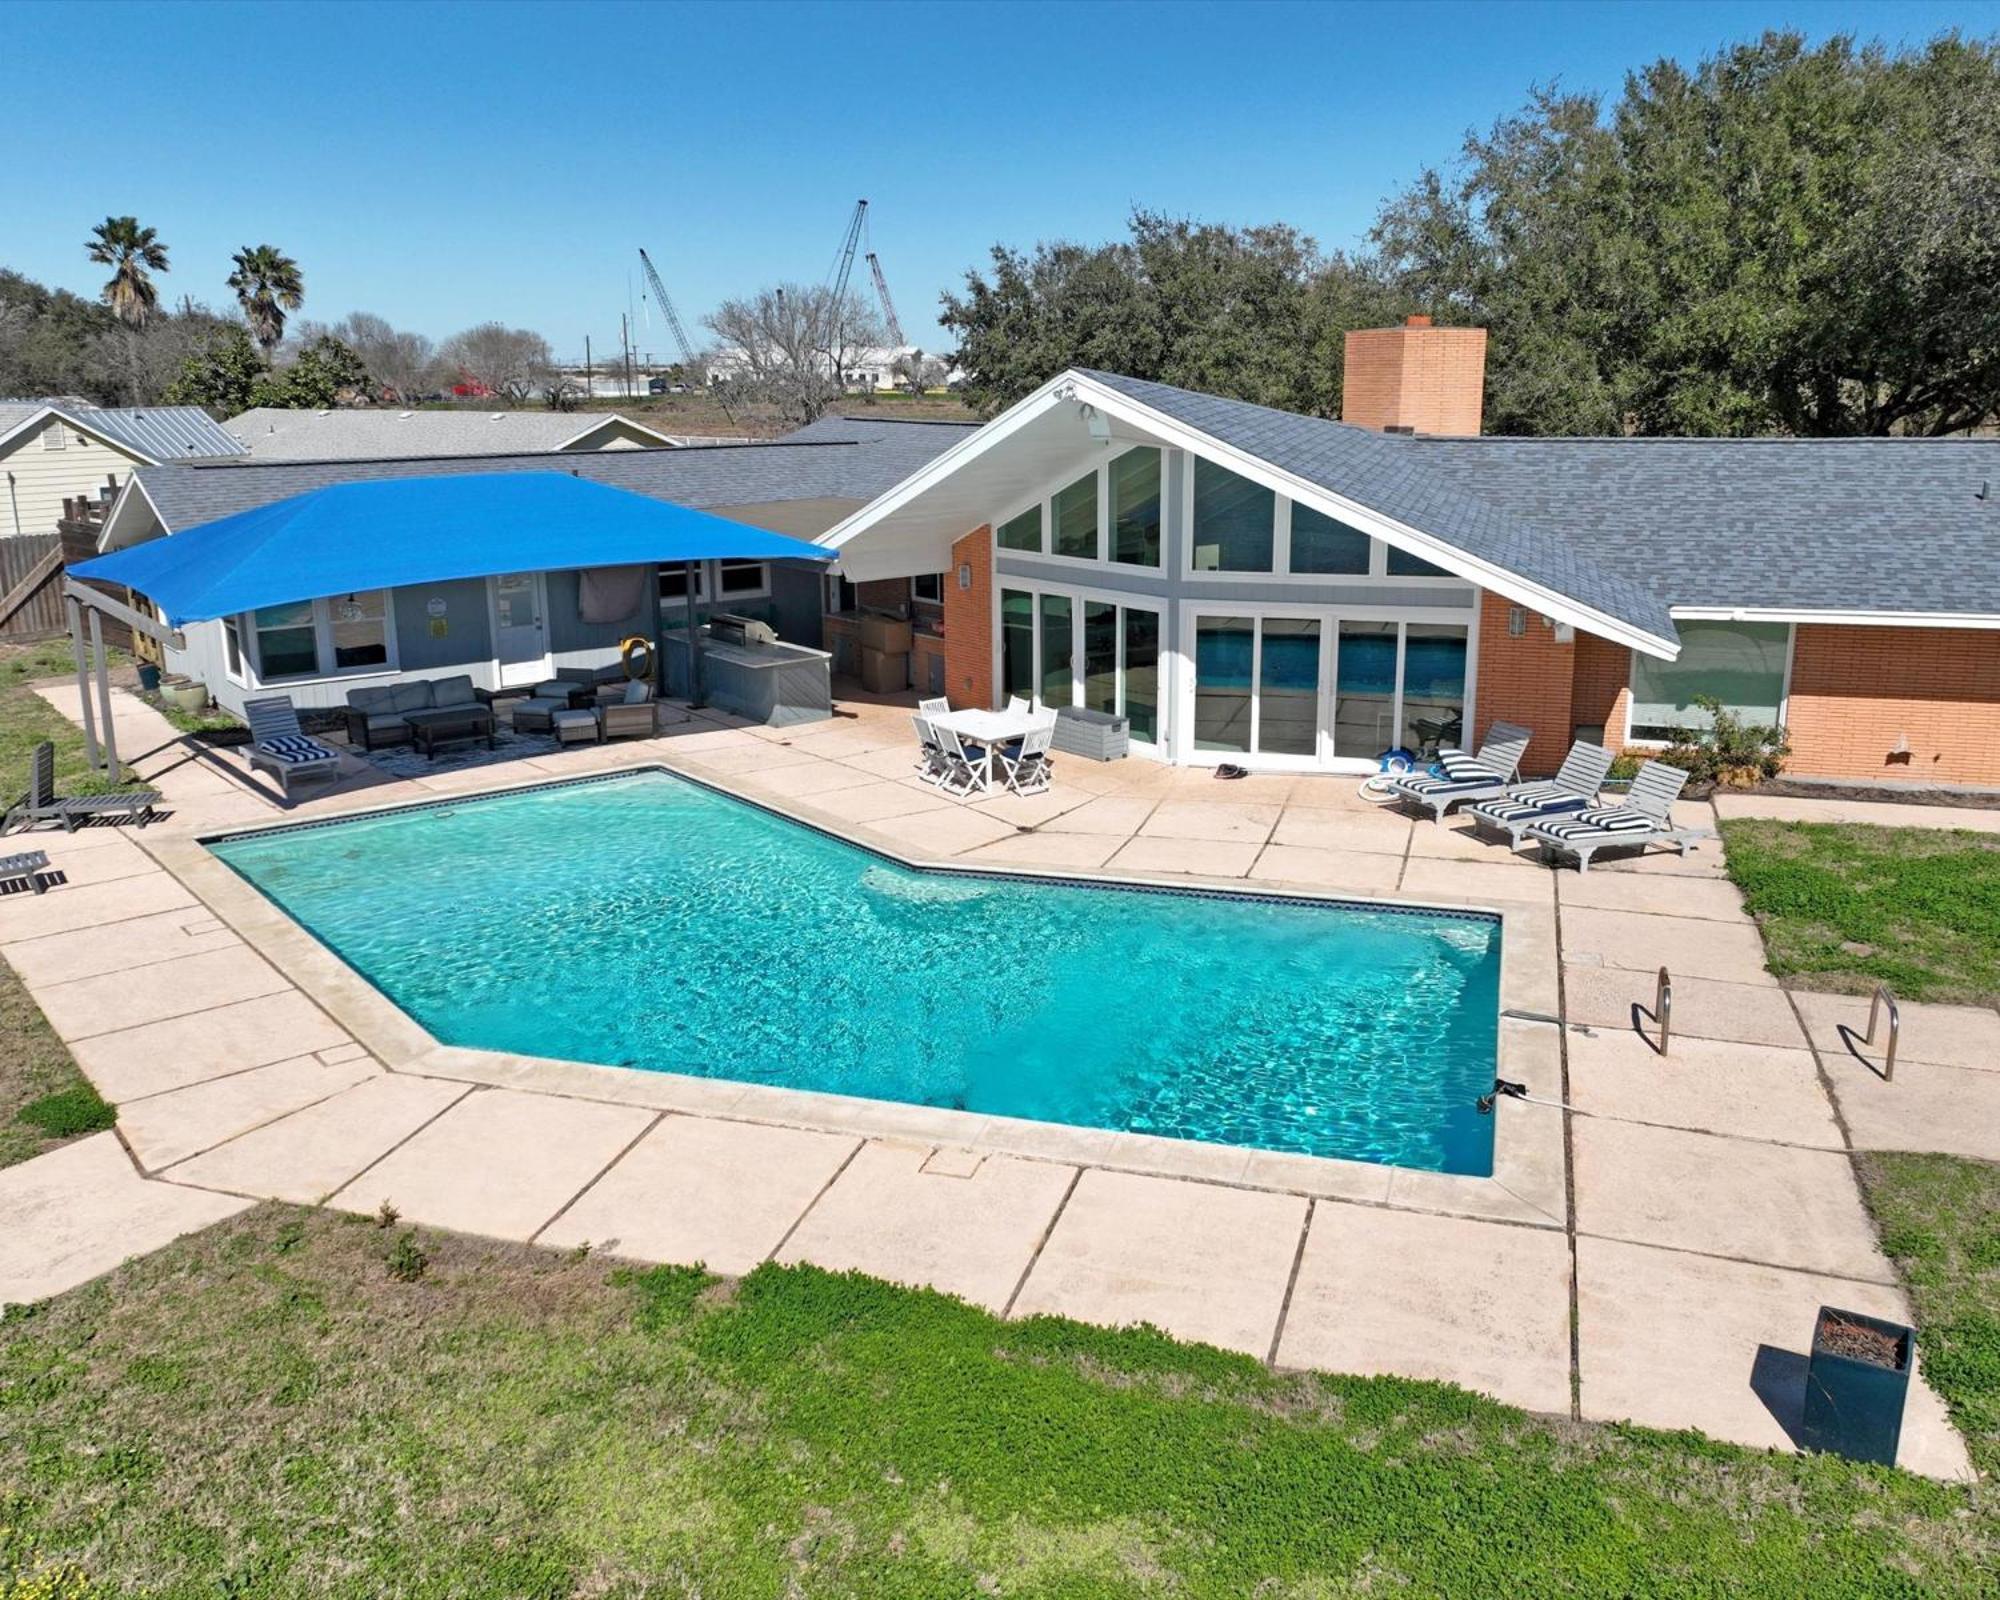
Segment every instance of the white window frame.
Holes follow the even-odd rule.
[[[771,593],[771,562],[731,559],[727,564],[734,566],[756,566],[762,569],[759,584],[755,589],[722,592],[720,580],[720,569],[724,562],[717,560],[703,561],[696,564],[695,599],[697,606],[768,598]],[[686,594],[667,595],[661,591],[663,579],[670,573],[685,575],[685,564],[667,563],[661,566],[659,578],[655,583],[656,599],[663,606],[686,605]]]
[[[1387,570],[1389,543],[1370,534],[1369,564],[1365,573],[1293,572],[1291,565],[1292,506],[1299,501],[1273,488],[1272,568],[1266,572],[1199,568],[1194,565],[1197,539],[1195,520],[1195,460],[1206,459],[1210,465],[1254,483],[1259,482],[1227,464],[1190,450],[1181,495],[1181,524],[1184,530],[1180,578],[1194,582],[1252,585],[1279,579],[1293,579],[1318,584],[1364,582],[1448,589],[1477,587],[1473,580],[1446,573],[1434,576],[1390,574]],[[1414,551],[1405,551],[1415,559],[1430,559]],[[1307,505],[1307,510],[1320,511],[1319,507]]]
[[[948,575],[944,573],[914,575],[908,580],[910,603],[914,606],[924,606],[942,609],[946,583]],[[935,597],[921,595],[916,586],[926,578],[936,582],[938,591]]]
[[[1478,609],[1350,605],[1330,606],[1280,601],[1240,601],[1220,596],[1180,600],[1174,702],[1185,711],[1176,718],[1177,733],[1171,745],[1172,759],[1181,765],[1206,766],[1233,763],[1255,770],[1366,773],[1376,770],[1373,759],[1333,755],[1333,721],[1340,623],[1347,621],[1397,624],[1396,686],[1391,708],[1391,727],[1399,738],[1403,723],[1403,686],[1407,625],[1442,625],[1467,629],[1466,685],[1462,721],[1468,731],[1476,724],[1480,633]],[[1318,620],[1321,630],[1319,705],[1321,717],[1317,750],[1311,757],[1194,749],[1196,673],[1195,632],[1199,616],[1253,617],[1259,624],[1253,662],[1253,684],[1261,671],[1262,621],[1269,616]],[[1261,697],[1253,698],[1251,744],[1255,746],[1261,721]]]
[[[67,450],[67,442],[65,424],[58,418],[52,418],[41,434],[43,451],[58,452]]]
[[[1123,448],[1109,453],[1090,467],[1079,470],[1073,467],[1043,485],[1038,493],[1014,502],[1004,513],[988,519],[996,557],[1018,556],[1102,574],[1107,567],[1111,572],[1164,574],[1168,539],[1167,496],[1170,448],[1158,443],[1126,442]],[[1135,449],[1154,449],[1158,458],[1161,517],[1160,558],[1151,564],[1111,560],[1110,464]],[[1096,551],[1090,558],[1059,554],[1054,549],[1054,500],[1057,494],[1092,475],[1096,480]],[[999,533],[1004,524],[1038,506],[1040,510],[1040,545],[1031,550],[1000,544]]]
[[[261,650],[261,640],[254,613],[239,614],[239,640],[247,674],[254,675],[255,686],[295,685],[330,680],[344,680],[393,675],[400,670],[394,588],[357,590],[353,593],[382,593],[384,600],[385,662],[347,668],[330,667],[334,654],[332,605],[337,597],[316,598],[312,603],[316,669],[310,673],[293,673],[274,677],[265,673]],[[244,679],[228,673],[225,637],[224,671],[231,681],[249,687]]]
[[[223,670],[228,681],[240,687],[248,687],[251,666],[249,652],[244,642],[246,631],[246,618],[240,614],[231,614],[219,620],[223,650]],[[231,665],[231,639],[236,641],[235,664]]]
[[[1625,685],[1621,749],[1660,750],[1670,748],[1668,741],[1635,737],[1633,712],[1636,702],[1633,680],[1637,652],[1628,649],[1628,667]],[[1798,624],[1794,622],[1788,624],[1783,677],[1778,710],[1778,726],[1788,727],[1790,720],[1790,703]],[[1717,618],[1681,619],[1684,620],[1728,620]]]
[[[1042,649],[1042,599],[1045,593],[1071,600],[1071,709],[1084,706],[1084,674],[1080,668],[1085,656],[1083,608],[1085,601],[1112,604],[1119,613],[1116,625],[1119,645],[1115,715],[1127,715],[1123,612],[1129,610],[1144,611],[1158,618],[1160,644],[1157,661],[1156,739],[1149,741],[1133,736],[1130,749],[1137,754],[1165,760],[1171,741],[1170,705],[1174,663],[1168,647],[1170,603],[1167,599],[1104,588],[1041,581],[996,574],[992,586],[992,679],[997,695],[1004,690],[1004,639],[1001,604],[1002,589],[1032,595],[1032,649],[1036,677],[1031,700],[1038,707],[1044,707],[1040,692]]]

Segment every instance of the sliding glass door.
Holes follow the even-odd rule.
[[[1153,746],[1160,738],[1160,657],[1162,629],[1160,612],[1108,597],[1061,590],[1004,588],[1000,592],[1000,685],[1003,698],[1023,697],[1042,707],[1077,707],[1127,717],[1134,744]]]
[[[1194,623],[1194,747],[1195,751],[1317,759],[1320,747],[1322,688],[1321,620],[1309,616],[1254,616],[1201,614]]]

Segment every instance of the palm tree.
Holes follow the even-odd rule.
[[[303,281],[296,261],[269,244],[243,248],[233,256],[234,269],[226,285],[235,292],[253,333],[267,360],[283,336],[286,311],[297,311],[303,304]]]
[[[94,228],[86,247],[89,260],[114,268],[100,295],[126,329],[128,383],[132,404],[139,404],[137,337],[158,306],[157,291],[149,273],[169,270],[167,247],[158,240],[155,229],[140,226],[134,216],[110,217]]]

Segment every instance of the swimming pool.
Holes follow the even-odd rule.
[[[1405,911],[1294,899],[920,871],[663,771],[645,771],[212,841],[210,848],[443,1043],[1476,1175],[1492,1172],[1492,1122],[1474,1109],[1496,1074],[1500,921],[1479,913]]]

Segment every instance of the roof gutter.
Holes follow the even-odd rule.
[[[1900,626],[1951,629],[2000,630],[2000,615],[1988,613],[1957,613],[1825,610],[1757,607],[1673,607],[1669,608],[1674,619],[1694,621],[1760,622],[1847,626]]]

